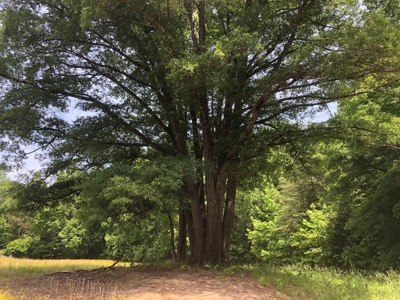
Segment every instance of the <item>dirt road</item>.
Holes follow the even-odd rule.
[[[14,295],[21,299],[59,300],[70,299],[119,299],[124,300],[128,299],[149,300],[185,300],[242,300],[289,299],[276,292],[275,288],[260,286],[257,280],[246,274],[234,274],[229,276],[225,274],[202,269],[188,269],[156,270],[140,268],[112,268],[110,269],[101,269],[89,271],[63,272],[44,276],[38,279],[22,280],[7,283],[4,288],[10,291]]]

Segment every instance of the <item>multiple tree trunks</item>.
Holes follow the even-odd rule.
[[[191,254],[191,261],[198,263],[212,263],[229,262],[229,255],[230,241],[233,225],[237,178],[234,174],[230,175],[224,186],[219,185],[217,189],[211,184],[215,182],[213,174],[209,174],[212,179],[209,190],[206,189],[207,200],[202,197],[198,197],[199,193],[188,193],[188,197],[195,195],[194,199],[190,197],[190,209],[180,209],[179,218],[178,249],[177,256],[178,260],[185,260],[185,242],[187,232],[189,237]],[[185,184],[190,186],[194,182]]]

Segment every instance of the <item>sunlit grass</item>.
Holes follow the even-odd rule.
[[[14,280],[34,278],[40,277],[42,275],[60,272],[70,272],[83,269],[87,270],[111,266],[114,262],[111,260],[82,260],[84,259],[74,260],[69,259],[61,260],[47,260],[21,259],[6,257],[0,255],[0,282],[9,282]],[[27,298],[15,295],[5,290],[0,290],[0,300],[26,300]],[[30,300],[49,300],[49,297],[38,297]],[[120,263],[115,266],[122,267],[127,267],[131,264],[125,263]],[[116,298],[108,298],[111,299],[115,299],[120,300],[125,298],[120,297]],[[70,299],[74,299],[73,294]]]
[[[11,295],[9,292],[4,291],[0,290],[0,299],[5,300],[16,300],[16,298],[12,296]]]
[[[0,290],[0,299],[3,300],[51,300],[51,297],[47,296],[40,296],[33,298],[28,298],[22,295],[23,296],[19,296],[11,295],[9,292]],[[127,300],[130,298],[124,297],[100,297],[97,299],[108,300]],[[71,294],[72,295],[66,296],[67,298],[71,300],[76,299],[75,295]],[[81,298],[82,297],[78,298],[81,299]]]
[[[0,256],[0,282],[3,281],[27,278],[32,278],[51,273],[67,271],[73,271],[83,269],[92,269],[111,266],[114,262],[111,260],[82,260],[84,259],[74,260],[69,259],[61,260],[43,260],[23,259],[19,259],[2,256]],[[120,263],[116,266],[130,266],[126,263]]]
[[[244,271],[248,271],[254,274],[259,280],[260,284],[268,286],[272,286],[276,287],[278,292],[294,298],[301,299],[336,300],[354,299],[367,300],[396,300],[400,299],[400,274],[396,272],[365,274],[355,271],[351,271],[347,272],[336,269],[324,268],[315,268],[295,266],[275,267],[266,266],[264,267],[258,266],[256,267],[244,268]]]
[[[0,299],[3,300],[28,300],[26,297],[22,296],[14,296],[9,293],[10,292],[5,292],[0,290]],[[49,297],[45,296],[41,297],[36,297],[32,299],[28,299],[31,300],[51,300]],[[116,299],[119,300],[124,300],[122,299]],[[71,300],[75,298],[70,298]],[[115,299],[111,299],[109,300],[113,300]]]
[[[22,295],[19,296],[13,295],[9,292],[8,291],[4,291],[0,290],[0,299],[3,300],[28,300],[27,297],[25,297]],[[38,297],[28,299],[30,300],[49,300],[51,299],[47,296],[40,296]],[[71,299],[73,299],[72,297]]]

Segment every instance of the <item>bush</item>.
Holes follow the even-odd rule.
[[[31,256],[29,255],[30,253],[32,248],[32,244],[35,242],[35,238],[33,238],[29,236],[22,236],[24,237],[15,240],[7,244],[6,248],[4,252],[4,255],[8,256],[12,256],[18,258],[27,257]]]

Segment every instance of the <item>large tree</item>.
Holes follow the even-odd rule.
[[[217,263],[228,260],[238,178],[246,162],[264,154],[272,147],[306,137],[317,129],[307,129],[302,121],[312,110],[324,108],[330,102],[366,91],[358,82],[363,78],[380,75],[379,80],[388,82],[399,64],[391,58],[398,53],[398,33],[383,16],[358,8],[359,1],[311,0],[266,1],[258,0],[180,0],[114,0],[19,0],[11,1],[1,2],[0,78],[2,88],[0,129],[10,157],[17,159],[24,154],[24,145],[35,145],[51,158],[47,168],[48,174],[70,166],[90,169],[104,167],[117,163],[129,164],[137,158],[178,157],[189,163],[198,171],[196,176],[182,175],[184,196],[180,202],[181,242],[188,233],[193,261]]]

